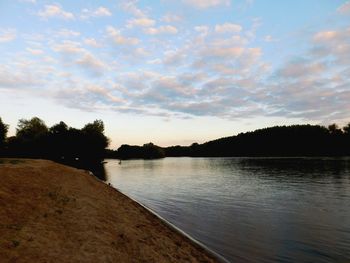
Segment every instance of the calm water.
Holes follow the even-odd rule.
[[[108,180],[118,189],[149,207],[166,219],[232,262],[350,262],[350,159],[308,158],[169,158],[158,160],[137,160],[123,161],[120,166],[116,160],[109,160],[105,166]]]

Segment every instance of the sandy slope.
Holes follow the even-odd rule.
[[[181,235],[175,232],[166,226],[158,219],[136,203],[110,187],[98,181],[86,172],[45,160],[23,160],[19,162],[12,160],[0,160],[0,262],[215,262],[212,258]]]

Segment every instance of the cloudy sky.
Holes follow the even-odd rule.
[[[105,122],[107,136],[112,139],[112,147],[118,147],[121,143],[140,144],[151,141],[162,146],[177,144],[186,145],[274,125],[303,123],[326,124],[336,122],[341,125],[350,121],[350,1],[332,0],[226,0],[90,1],[0,0],[0,116],[4,122],[10,124],[10,135],[14,134],[18,119],[38,116],[50,126],[62,120],[71,126],[80,128],[86,123],[100,118]]]

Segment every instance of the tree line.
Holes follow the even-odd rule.
[[[15,136],[7,137],[8,130],[9,126],[0,119],[0,156],[10,157],[33,158],[38,158],[49,159],[68,163],[72,161],[80,160],[85,162],[94,161],[102,161],[105,155],[105,150],[109,143],[109,139],[104,134],[104,123],[100,120],[96,120],[91,123],[86,124],[82,129],[77,129],[69,126],[62,121],[49,128],[44,121],[37,117],[29,119],[20,119],[17,126]]]
[[[82,129],[78,129],[70,127],[62,121],[49,128],[42,120],[34,116],[32,119],[21,119],[18,123],[15,136],[7,137],[8,127],[0,118],[0,156],[15,157],[42,158],[68,162],[77,159],[87,162],[98,161],[108,158],[130,159],[134,158],[149,159],[186,156],[193,157],[219,157],[242,156],[350,156],[350,123],[341,128],[336,123],[327,127],[319,125],[304,125],[276,126],[243,133],[233,136],[218,139],[201,144],[195,143],[189,146],[179,146],[162,147],[149,143],[139,146],[124,144],[116,150],[106,149],[109,144],[109,140],[104,134],[104,124],[100,119],[85,125]]]
[[[350,156],[350,123],[341,128],[336,124],[329,125],[328,127],[317,125],[304,125],[276,126],[238,134],[238,135],[218,139],[201,144],[194,143],[190,146],[181,146],[161,147],[150,143],[140,146],[123,145],[115,151],[110,150],[107,154],[107,157],[124,159],[139,158],[147,159],[169,157],[179,157],[183,156],[196,157],[223,157],[246,156],[307,156]]]

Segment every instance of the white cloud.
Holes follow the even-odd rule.
[[[171,14],[169,13],[165,15],[161,18],[161,21],[168,23],[178,22],[182,20],[183,18],[180,16],[175,14]]]
[[[112,16],[112,14],[110,10],[107,8],[101,6],[94,10],[91,10],[86,8],[82,10],[82,15],[81,13],[80,18],[85,19],[87,19],[93,17],[101,17]]]
[[[11,88],[13,87],[18,88],[34,86],[41,83],[41,79],[40,78],[36,78],[31,74],[29,70],[20,70],[19,71],[20,67],[13,69],[7,66],[0,65],[0,89],[3,88]]]
[[[328,41],[333,39],[338,35],[336,31],[321,31],[323,32],[319,32],[314,35],[314,40],[317,41]]]
[[[321,58],[325,59],[329,56],[333,56],[333,59],[339,64],[348,65],[350,58],[350,27],[348,27],[343,29],[335,30],[322,31],[314,34],[313,39],[314,48],[312,50],[313,55],[319,59]]]
[[[211,43],[211,45],[219,47],[230,46],[243,46],[249,43],[249,41],[245,38],[239,35],[234,35],[231,37],[227,38],[223,38],[213,39]]]
[[[76,59],[76,64],[80,65],[81,66],[85,69],[86,69],[96,75],[101,75],[106,68],[107,68],[105,64],[100,60],[95,57],[95,56],[88,52],[86,52],[82,57],[77,60]]]
[[[195,31],[200,33],[202,37],[204,37],[208,35],[209,31],[209,27],[204,25],[200,25],[202,26],[195,26],[194,29]]]
[[[145,33],[150,35],[165,34],[177,34],[178,32],[177,28],[173,26],[167,25],[165,26],[161,26],[157,28],[152,28],[154,27],[148,28],[147,27],[144,31]]]
[[[241,26],[237,24],[227,23],[223,23],[225,24],[217,25],[215,27],[215,32],[218,33],[238,33],[242,30],[242,26]]]
[[[158,58],[150,60],[149,61],[148,59],[147,64],[154,65],[158,65],[162,64],[162,60]]]
[[[50,56],[44,56],[42,59],[43,62],[46,63],[50,64],[50,65],[58,63],[57,62],[57,60]]]
[[[41,17],[45,19],[51,18],[52,17],[61,18],[67,20],[71,20],[75,18],[75,16],[71,13],[63,10],[63,9],[60,5],[56,4],[51,4],[53,5],[45,5],[45,6],[44,10],[39,11],[38,14]]]
[[[128,16],[125,21],[124,15],[102,33],[98,29],[87,35],[74,31],[75,27],[53,31],[39,32],[45,37],[37,40],[42,46],[31,44],[21,35],[29,44],[25,51],[25,55],[44,55],[32,58],[32,62],[25,66],[4,61],[6,65],[13,65],[1,71],[0,64],[0,87],[25,87],[25,83],[36,81],[40,75],[50,81],[47,90],[66,90],[65,96],[69,99],[69,107],[85,107],[90,110],[103,109],[122,112],[128,111],[155,114],[166,113],[172,116],[215,116],[224,118],[251,117],[257,115],[272,114],[276,116],[324,119],[331,114],[338,117],[347,116],[345,111],[349,111],[350,59],[350,28],[324,30],[314,34],[309,44],[313,49],[302,54],[292,61],[272,70],[264,59],[269,59],[268,54],[262,56],[263,51],[256,43],[276,41],[271,35],[257,34],[260,38],[254,43],[256,30],[260,23],[258,19],[252,20],[251,25],[244,28],[230,20],[224,20],[217,25],[207,24],[181,31],[171,23],[180,21],[180,17],[171,13],[153,20],[147,11],[158,12],[151,8],[142,10],[137,7],[137,1],[125,1],[122,5]],[[201,1],[187,0],[199,8],[223,7],[229,1]],[[146,37],[142,40],[137,38],[138,31],[128,29],[138,27],[146,34],[179,34],[175,37]],[[84,12],[88,17],[109,16],[107,10],[93,8]],[[54,52],[51,58],[44,59],[47,42]],[[39,70],[40,64],[52,67],[50,74],[36,74],[45,71],[44,67]],[[54,33],[59,37],[65,37],[64,41],[51,37],[48,43],[48,33]],[[0,35],[0,42],[11,41],[11,37],[6,37],[4,33]],[[105,41],[115,44],[112,49],[107,47]],[[50,16],[56,16],[61,12],[52,11]],[[69,75],[58,75],[65,70],[69,71]],[[3,59],[12,60],[7,52]],[[102,49],[95,49],[89,47],[106,47]],[[127,69],[133,72],[127,74]],[[103,75],[103,78],[94,78]]]
[[[108,8],[104,7],[101,7],[97,8],[94,12],[95,16],[112,16],[112,14]]]
[[[122,0],[121,6],[123,10],[137,17],[144,17],[146,16],[145,12],[138,8],[137,5],[137,0],[124,0],[123,2]]]
[[[195,94],[196,90],[194,89],[190,86],[182,84],[176,77],[168,76],[161,76],[156,80],[154,81],[152,86],[156,89],[155,90],[164,94],[175,94],[179,96],[191,96]]]
[[[132,19],[127,22],[127,27],[132,28],[133,26],[142,27],[150,27],[155,25],[156,21],[152,19],[145,17],[141,17],[143,18],[138,18]]]
[[[65,40],[61,42],[63,43],[53,45],[52,49],[56,52],[59,52],[69,54],[77,54],[81,53],[85,51],[81,46],[82,45],[78,42],[71,41],[67,40]]]
[[[167,66],[177,66],[184,62],[187,56],[186,50],[182,49],[180,50],[168,50],[164,52],[164,55],[163,64]]]
[[[16,30],[12,29],[7,29],[3,30],[0,30],[0,43],[9,42],[15,39],[16,37]]]
[[[143,48],[136,48],[134,52],[136,56],[140,57],[144,57],[150,55],[150,53]]]
[[[222,58],[236,57],[240,56],[244,51],[245,49],[242,47],[219,47],[215,48],[209,48],[202,51],[202,55],[209,57],[224,57]]]
[[[64,57],[63,63],[65,67],[75,65],[77,65],[87,72],[92,74],[93,77],[102,75],[108,68],[106,64],[101,60],[96,57],[96,55],[83,48],[80,42],[65,40],[60,43],[52,45],[52,49],[56,52],[61,53]],[[91,43],[91,38],[90,41]]]
[[[252,24],[251,28],[247,31],[246,30],[245,34],[250,40],[253,40],[255,37],[257,29],[261,26],[262,23],[261,18],[257,17],[252,19]]]
[[[63,28],[65,29],[62,29],[55,33],[57,35],[61,37],[67,38],[72,37],[77,37],[81,35],[81,33],[73,30],[67,29]]]
[[[188,4],[197,8],[203,9],[211,7],[220,6],[220,5],[229,6],[230,4],[230,0],[182,0],[187,4]]]
[[[276,39],[270,35],[265,35],[263,39],[265,42],[276,42],[279,40],[277,39]]]
[[[139,43],[139,39],[131,37],[126,37],[122,36],[120,31],[111,26],[107,26],[107,33],[110,38],[112,38],[112,39],[115,44],[122,45],[136,45]]]
[[[84,41],[85,44],[89,46],[95,47],[96,48],[101,47],[101,43],[100,45],[96,40],[97,39],[91,38],[85,38]]]
[[[111,91],[104,87],[99,85],[89,85],[87,88],[87,90],[96,94],[99,94],[103,96],[109,102],[116,103],[120,103],[125,102],[124,100],[112,94]]]
[[[309,50],[297,57],[292,61],[288,62],[276,72],[277,82],[270,84],[270,89],[265,92],[271,93],[266,100],[270,106],[277,105],[276,115],[302,118],[308,120],[316,120],[324,122],[335,122],[348,120],[349,105],[348,102],[350,93],[347,88],[350,83],[350,54],[350,39],[349,28],[342,28],[344,29],[322,31],[314,34],[311,40],[314,46]]]
[[[342,44],[344,44],[348,43],[348,40],[350,40],[350,27],[340,30],[338,30],[322,31],[315,34],[313,38],[314,42],[320,44],[329,44],[338,42],[342,42]]]
[[[324,73],[326,69],[325,65],[321,63],[311,63],[307,61],[302,60],[300,61],[294,62],[287,64],[281,69],[279,73],[281,77],[288,78],[292,78],[294,79],[304,77],[312,77],[316,75],[319,76],[319,74]]]
[[[350,14],[350,1],[348,1],[346,2],[337,9],[337,12],[343,14]]]
[[[38,49],[26,48],[27,51],[33,55],[40,55],[44,53],[42,50]]]
[[[21,2],[29,3],[34,4],[36,4],[36,0],[18,0]]]

